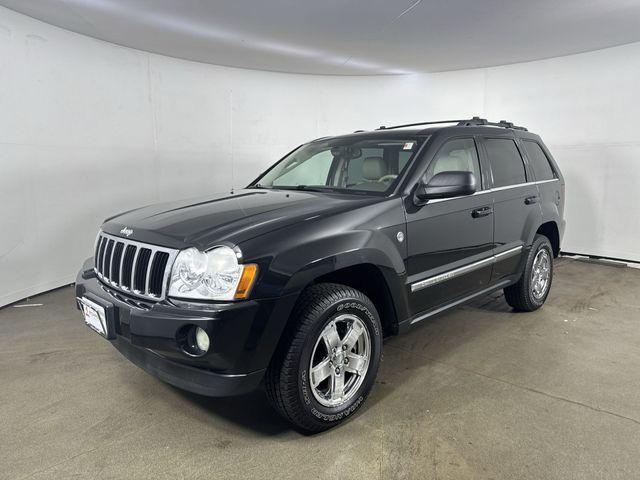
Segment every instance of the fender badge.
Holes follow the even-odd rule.
[[[128,237],[133,234],[133,230],[127,227],[125,227],[119,231],[121,232],[120,233]]]
[[[398,242],[402,243],[404,240],[404,236],[403,232],[399,231],[396,236]]]

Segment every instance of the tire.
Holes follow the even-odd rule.
[[[285,418],[305,432],[311,433],[326,430],[350,418],[364,402],[374,383],[381,357],[382,331],[379,315],[371,300],[359,291],[343,285],[326,283],[312,286],[303,291],[293,312],[292,323],[287,328],[265,376],[265,387],[270,403]],[[338,349],[334,350],[327,347],[328,342]],[[343,340],[347,344],[341,349]],[[345,392],[341,397],[339,391]]]
[[[549,239],[545,236],[537,234],[527,256],[525,268],[522,276],[518,282],[504,289],[505,298],[508,304],[516,310],[521,311],[534,311],[541,307],[545,302],[550,290],[553,277],[553,251]],[[547,257],[548,272],[547,279],[542,288],[541,283],[534,281],[536,273],[533,268],[537,269],[541,266],[535,262]],[[536,279],[542,279],[539,275]],[[537,271],[542,272],[544,268]]]

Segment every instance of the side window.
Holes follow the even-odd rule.
[[[445,143],[440,149],[428,167],[424,180],[428,181],[435,175],[441,172],[448,171],[468,171],[474,174],[478,186],[482,184],[478,157],[475,142],[472,138],[465,138],[451,140]]]
[[[300,163],[296,162],[295,159],[288,164],[284,173],[272,181],[274,186],[283,185],[297,185],[301,184],[314,185],[326,185],[329,172],[334,157],[328,149],[315,155]]]
[[[524,183],[526,182],[526,176],[524,164],[521,156],[514,141],[510,139],[498,139],[486,138],[485,143],[493,176],[494,187],[500,187]]]
[[[523,141],[524,149],[529,160],[530,160],[535,177],[537,181],[550,180],[557,178],[546,155],[538,143],[531,141]]]

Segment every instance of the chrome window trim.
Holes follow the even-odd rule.
[[[530,185],[534,185],[537,183],[535,182],[525,182],[523,183],[508,185],[499,187],[495,187],[490,190],[493,192],[507,190],[515,188],[517,188]]]
[[[447,198],[437,199],[432,199],[428,201],[426,205],[429,205],[435,203],[443,202],[447,201],[460,199],[470,197],[477,196],[485,194],[490,193],[493,191],[489,189],[486,190],[478,191],[470,195],[460,196]]]
[[[433,199],[428,201],[427,205],[451,200],[455,200],[468,197],[481,195],[484,194],[489,193],[527,186],[543,184],[551,182],[559,181],[558,177],[553,179],[538,181],[529,182],[511,185],[501,187],[497,187],[476,192],[470,195],[439,199]]]
[[[107,277],[98,270],[99,263],[94,260],[94,271],[98,279],[106,285],[117,290],[130,295],[134,295],[145,299],[157,301],[165,299],[167,295],[169,278],[174,261],[179,252],[179,250],[132,240],[105,233],[101,230],[98,235],[103,241],[108,242],[110,239],[114,241],[114,250],[117,242],[123,243],[123,247],[122,256],[120,262],[120,269],[118,281],[111,280],[112,272],[110,264]],[[157,296],[149,293],[149,282],[150,267],[157,252],[163,252],[169,255],[163,274],[161,295]],[[134,289],[135,274],[137,265],[138,256],[142,247],[151,250],[147,272],[145,291],[139,291]],[[127,288],[122,285],[123,270],[122,269],[126,250],[129,245],[135,246],[136,250],[133,260],[130,282],[131,288]],[[102,271],[106,271],[104,265]]]
[[[540,184],[548,183],[557,181],[561,180],[558,178],[552,178],[554,179],[543,180],[535,182],[533,183]]]
[[[414,293],[418,291],[431,286],[460,276],[483,267],[488,264],[492,264],[498,261],[518,254],[523,248],[523,246],[518,246],[490,256],[486,258],[458,268],[415,282],[411,286],[411,292]]]

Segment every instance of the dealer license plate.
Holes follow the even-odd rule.
[[[85,322],[89,327],[107,339],[109,335],[105,308],[84,297],[81,297],[77,299],[82,310]]]

